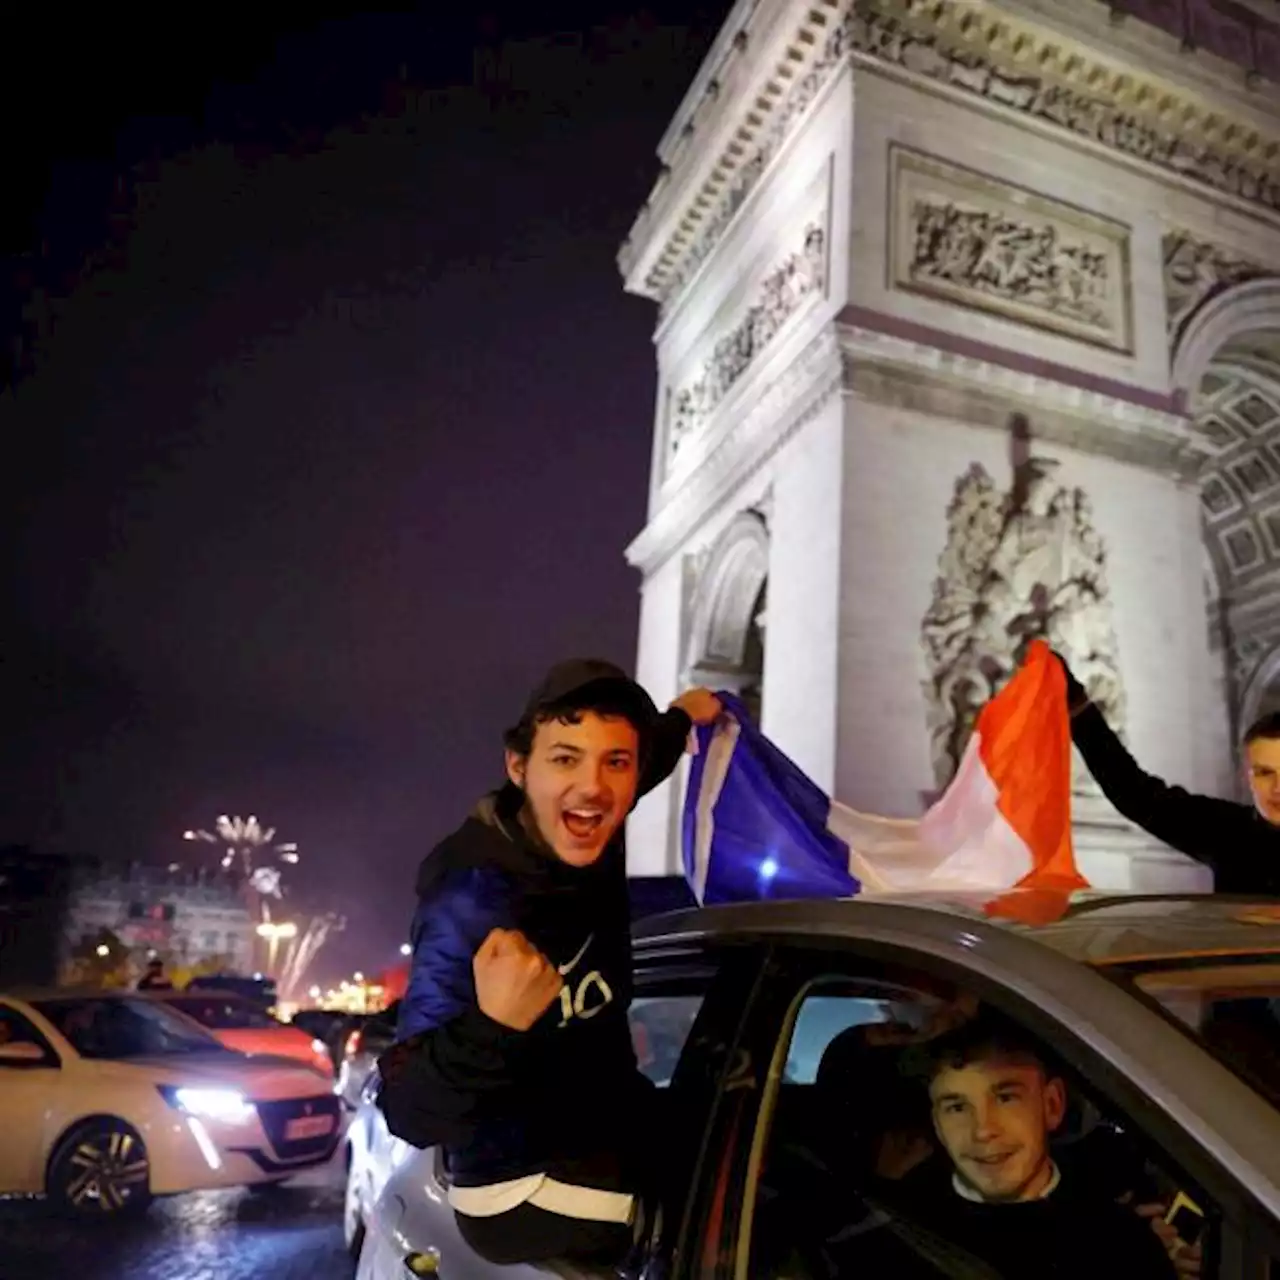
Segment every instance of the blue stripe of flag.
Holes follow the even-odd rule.
[[[743,703],[732,694],[719,693],[726,712],[739,723],[739,735],[712,814],[714,824],[703,901],[708,904],[770,899],[838,898],[856,895],[862,886],[849,872],[849,847],[827,829],[831,799],[753,725]],[[685,871],[691,885],[696,885],[695,851],[698,834],[700,795],[716,781],[707,772],[710,746],[720,726],[697,727],[698,752],[691,764],[683,812],[682,841]]]

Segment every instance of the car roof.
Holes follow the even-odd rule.
[[[790,932],[858,936],[860,924],[869,923],[869,910],[881,916],[887,907],[903,928],[909,929],[913,913],[932,930],[949,920],[956,933],[994,931],[1022,936],[1071,959],[1096,966],[1201,957],[1280,954],[1280,899],[1227,895],[1189,894],[1114,894],[1088,891],[1071,894],[1055,919],[1036,924],[1036,894],[1010,893],[1000,899],[1007,916],[992,916],[987,909],[993,898],[989,892],[876,894],[847,899],[798,902],[765,902],[696,909],[647,919],[634,932],[642,952],[694,935],[776,934]]]

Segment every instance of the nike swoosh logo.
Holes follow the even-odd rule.
[[[562,976],[569,974],[576,966],[583,957],[590,946],[594,938],[594,933],[589,936],[573,959],[565,964],[558,966],[558,973]]]

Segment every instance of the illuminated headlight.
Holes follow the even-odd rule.
[[[241,1123],[253,1117],[255,1108],[240,1092],[230,1089],[199,1087],[183,1087],[161,1086],[160,1090],[170,1105],[185,1113],[202,1119],[222,1122]]]

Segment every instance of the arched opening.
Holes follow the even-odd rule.
[[[686,668],[686,682],[734,692],[745,702],[753,717],[759,718],[764,692],[763,686],[768,564],[768,532],[763,515],[749,510],[737,516],[711,547],[694,587]]]
[[[1180,340],[1173,366],[1174,384],[1192,420],[1206,458],[1200,477],[1201,511],[1210,579],[1206,590],[1210,643],[1221,659],[1230,723],[1236,735],[1265,710],[1280,709],[1280,278],[1265,277],[1221,291],[1192,316]]]

